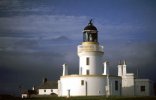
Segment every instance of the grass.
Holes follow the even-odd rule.
[[[90,96],[88,97],[72,97],[68,98],[64,97],[46,97],[34,98],[24,99],[27,100],[156,100],[156,97],[109,97],[107,98],[103,96],[96,96],[98,97],[94,96],[92,97]]]
[[[156,100],[156,96],[151,97],[153,96],[141,97],[110,97],[106,98],[105,96],[95,96],[81,97],[72,97],[68,98],[64,97],[51,96],[39,97],[35,97],[31,98],[21,99],[21,98],[8,95],[0,95],[0,100]]]

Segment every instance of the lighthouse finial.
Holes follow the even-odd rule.
[[[94,20],[90,19],[90,23],[92,23],[92,21]]]
[[[90,19],[89,21],[89,25],[92,25],[92,21],[94,20]]]

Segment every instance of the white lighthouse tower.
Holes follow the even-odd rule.
[[[109,66],[107,61],[103,62],[103,60],[102,58],[104,53],[103,46],[100,46],[98,40],[98,32],[97,28],[93,25],[92,20],[90,20],[87,26],[84,28],[83,33],[83,40],[81,44],[77,46],[77,53],[79,57],[79,74],[75,74],[71,75],[68,74],[68,69],[66,64],[63,65],[63,73],[59,80],[58,81],[58,96],[68,96],[66,97],[75,96],[100,96],[107,95],[105,96],[115,95],[113,96],[121,95],[121,90],[120,86],[121,82],[121,77],[119,76],[110,75],[109,72]]]
[[[98,42],[98,33],[97,29],[93,24],[91,19],[90,21],[86,27],[84,28],[83,35],[83,40],[82,44],[78,46],[78,50],[79,62],[79,74],[82,75],[93,75],[102,74],[103,72],[102,59],[103,53],[104,55],[103,46],[100,46]]]

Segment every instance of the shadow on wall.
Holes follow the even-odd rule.
[[[135,91],[134,90],[134,86],[131,86],[127,87],[122,87],[122,92],[121,90],[122,94],[121,92],[122,96],[132,96],[136,93],[134,93]]]

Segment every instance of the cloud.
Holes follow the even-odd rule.
[[[103,20],[103,22],[101,19],[101,24],[99,21],[97,25],[97,26],[99,29],[99,37],[101,41],[105,40],[109,41],[110,40],[114,41],[113,40],[121,41],[119,40],[132,41],[155,41],[154,37],[156,37],[156,35],[154,34],[156,31],[152,24],[152,21],[150,25],[146,25],[145,22],[146,21],[137,22],[133,22],[127,21],[119,22],[121,21],[114,22],[107,20],[108,21]]]
[[[8,0],[1,0],[0,2],[0,6],[1,10],[8,9],[11,9],[15,7],[18,7],[19,3],[19,0],[12,0],[14,1],[10,0],[12,1]],[[4,9],[2,9],[2,8],[3,8]]]
[[[67,36],[74,39],[80,40],[82,31],[89,19],[87,16],[75,16],[57,15],[30,15],[26,16],[22,16],[6,17],[0,17],[0,36],[3,37],[28,37],[26,38],[36,37],[43,38],[43,37],[47,38],[51,37],[52,38],[60,36],[60,35]],[[120,23],[117,22],[113,23],[110,21],[102,20],[104,21],[100,22],[97,19],[94,24],[97,28],[98,26],[99,34],[100,34],[99,37],[102,41],[104,36],[105,40],[123,39],[132,40],[130,39],[141,40],[139,39],[146,40],[150,40],[149,38],[152,38],[152,40],[155,40],[151,37],[154,37],[155,36],[154,31],[155,31],[152,27],[149,31],[149,28],[141,23],[130,23],[126,22]],[[105,24],[100,24],[103,23]]]
[[[32,0],[25,0],[27,1],[23,0],[1,0],[0,3],[0,10],[1,12],[5,11],[7,13],[11,13],[12,10],[12,13],[18,14],[19,12],[23,14],[23,13],[32,12],[31,14],[35,13],[33,12],[46,11],[44,12],[50,11],[54,11],[53,9],[55,4],[54,4],[55,2],[54,1],[46,0],[42,1],[44,0],[36,0],[30,1]]]
[[[3,36],[23,36],[23,37],[26,36],[45,36],[50,37],[48,36],[54,37],[58,34],[59,35],[63,35],[68,36],[69,34],[71,35],[75,33],[75,32],[79,32],[80,33],[82,29],[80,28],[84,25],[83,24],[87,19],[87,17],[83,16],[78,17],[74,16],[64,16],[46,15],[41,15],[39,16],[35,15],[31,15],[29,16],[23,16],[5,17],[0,17],[0,29],[1,31],[0,35]]]

